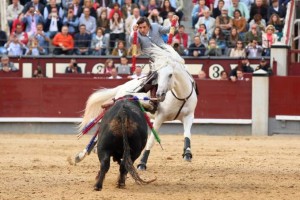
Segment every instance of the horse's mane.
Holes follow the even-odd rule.
[[[176,52],[172,46],[165,44],[160,47],[156,45],[152,45],[152,47],[148,49],[147,50],[147,54],[151,55],[152,60],[153,60],[152,64],[153,70],[158,70],[168,64],[180,64],[184,67],[185,62],[183,58]]]

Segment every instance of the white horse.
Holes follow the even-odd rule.
[[[168,45],[164,45],[164,49],[154,46],[150,51],[153,61],[151,69],[158,73],[157,80],[158,87],[157,89],[156,96],[160,102],[158,106],[157,111],[154,116],[154,121],[153,126],[155,130],[158,130],[165,121],[179,120],[183,123],[184,131],[184,149],[183,156],[185,160],[190,161],[192,158],[190,142],[191,136],[191,129],[194,117],[194,112],[197,104],[196,83],[190,74],[189,74],[184,65],[184,61],[172,47]],[[101,105],[109,100],[123,96],[126,94],[131,94],[145,79],[136,79],[126,82],[126,83],[115,88],[101,90],[97,91],[90,96],[87,102],[82,122],[80,126],[82,128],[86,125],[102,111]],[[138,168],[142,170],[146,170],[146,165],[150,151],[154,144],[154,136],[152,132],[149,138]],[[140,96],[145,96],[145,94],[134,94]]]

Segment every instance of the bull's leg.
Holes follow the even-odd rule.
[[[144,151],[141,159],[140,162],[137,167],[140,170],[146,170],[147,166],[146,167],[147,162],[150,152],[150,150],[153,146],[155,141],[155,137],[154,136],[152,132],[149,138],[146,145],[146,149]],[[156,116],[153,126],[156,131],[159,129],[162,123],[162,120],[160,120],[159,116]]]
[[[95,190],[98,191],[102,190],[103,183],[105,176],[108,171],[110,167],[110,153],[106,151],[107,152],[102,152],[104,151],[100,152],[99,153],[99,157],[98,155],[100,162],[100,170],[98,175],[98,179],[94,187]]]
[[[126,177],[128,172],[125,167],[123,160],[120,164],[120,166],[119,170],[120,174],[118,180],[118,188],[124,188],[125,186]]]
[[[191,161],[192,157],[191,148],[191,141],[190,143],[191,137],[191,129],[194,117],[193,115],[187,115],[189,116],[185,116],[182,121],[183,122],[184,130],[184,144],[183,155],[184,160],[189,161]]]

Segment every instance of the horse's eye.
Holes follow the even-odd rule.
[[[174,74],[169,74],[169,78],[172,78],[172,75]]]

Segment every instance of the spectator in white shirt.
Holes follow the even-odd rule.
[[[10,40],[4,45],[7,50],[9,56],[22,56],[23,54],[23,50],[25,49],[25,45],[21,42],[20,42],[18,38],[14,33],[12,36],[11,34]]]
[[[111,71],[111,76],[107,78],[110,79],[122,79],[122,77],[118,75],[118,72],[116,68],[113,68]]]
[[[146,76],[146,75],[142,73],[142,69],[141,66],[136,66],[136,68],[134,74],[130,76],[127,77],[130,79],[138,79]]]
[[[20,4],[19,0],[12,0],[12,4],[10,4],[7,8],[7,18],[8,24],[10,28],[11,31],[12,24],[14,20],[18,18],[19,15],[22,11],[24,7]]]

